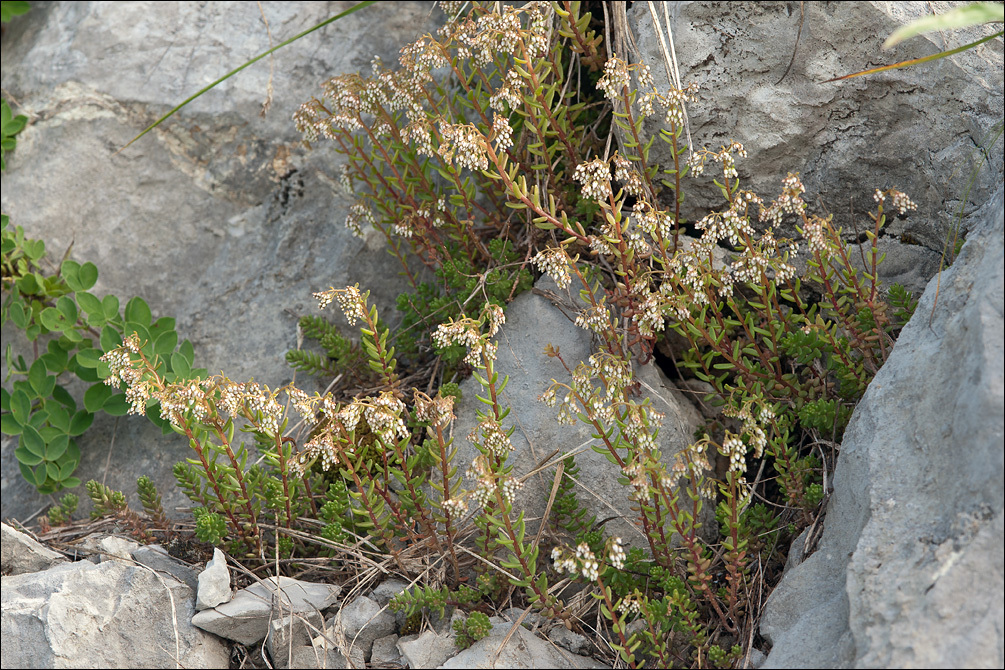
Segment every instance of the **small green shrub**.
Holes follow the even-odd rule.
[[[193,348],[187,340],[180,343],[173,318],[153,319],[149,307],[140,297],[134,297],[121,309],[119,299],[110,294],[100,299],[90,291],[99,279],[96,265],[64,259],[55,273],[46,270],[46,253],[44,241],[27,238],[21,226],[10,228],[8,217],[3,214],[0,229],[2,233],[2,287],[5,294],[0,312],[0,325],[10,321],[31,341],[35,356],[30,363],[21,355],[14,357],[11,343],[6,344],[7,378],[16,377],[11,391],[0,389],[0,420],[3,434],[19,436],[15,454],[23,477],[43,494],[80,486],[80,480],[73,476],[81,455],[75,439],[86,431],[98,411],[113,415],[145,414],[166,433],[170,432],[169,423],[161,419],[156,409],[137,402],[127,393],[117,393],[101,381],[108,377],[108,367],[99,360],[103,353],[121,345],[124,334],[138,333],[145,341],[147,353],[159,360],[159,373],[169,380],[186,379],[206,374],[204,370],[192,370]],[[67,372],[88,385],[81,409],[64,384]]]
[[[382,234],[415,290],[398,301],[404,324],[392,334],[358,285],[317,292],[320,309],[336,302],[350,326],[361,325],[358,345],[319,317],[304,317],[300,331],[319,342],[325,354],[290,353],[290,364],[314,374],[365,376],[370,392],[351,399],[210,377],[164,374],[167,353],[152,332],[122,327],[121,345],[104,349],[94,367],[110,386],[125,386],[132,407],[147,409],[189,441],[193,456],[175,466],[176,480],[197,507],[195,535],[247,559],[386,555],[406,575],[416,556],[443,561],[445,576],[397,596],[390,606],[415,620],[426,609],[444,617],[448,606],[474,610],[455,630],[461,646],[488,632],[485,614],[506,595],[572,627],[577,617],[552,587],[561,579],[577,580],[591,595],[620,663],[729,667],[739,659],[762,596],[763,562],[780,560],[783,540],[818,517],[824,498],[822,471],[859,398],[886,358],[914,302],[900,287],[886,292],[878,282],[878,239],[888,207],[905,214],[914,204],[896,189],[876,192],[863,272],[856,269],[833,219],[810,213],[798,175],[784,177],[779,197],[768,200],[740,186],[735,163],[746,154],[738,141],[710,151],[684,145],[683,106],[697,101],[696,88],[659,90],[647,68],[605,56],[600,36],[577,2],[521,6],[448,3],[446,27],[404,48],[398,70],[374,62],[372,76],[342,75],[326,83],[324,96],[303,105],[295,120],[310,141],[331,140],[347,160],[346,180],[358,196],[346,224],[357,233],[371,225]],[[505,321],[505,305],[542,273],[577,291],[584,304],[575,323],[595,335],[597,350],[587,361],[564,360],[559,342],[541,353],[558,360],[568,373],[541,394],[561,425],[585,424],[632,504],[646,547],[626,549],[621,538],[607,536],[576,499],[576,461],[566,455],[549,524],[560,538],[547,561],[540,558],[540,535],[528,538],[524,512],[513,505],[521,483],[509,458],[514,427],[502,397],[508,380],[496,371],[497,334]],[[633,371],[659,353],[673,360],[678,371],[710,384],[720,415],[667,467],[656,441],[663,417],[640,393]],[[477,426],[467,437],[479,452],[472,463],[458,463],[451,430],[460,377],[470,372],[479,386]],[[708,169],[724,200],[721,208],[691,224],[680,215],[686,187]],[[114,492],[88,484],[97,511],[131,518]],[[408,390],[404,368],[418,369],[432,361],[444,373]],[[660,138],[643,139],[643,121],[658,111],[670,127]],[[673,163],[662,170],[647,158],[653,140],[669,144]],[[141,495],[148,517],[157,517],[158,499],[142,484]],[[775,236],[783,223],[795,224],[802,237],[794,241]],[[717,528],[701,528],[706,505],[715,508]],[[409,258],[425,263],[435,280],[423,282]],[[309,428],[294,434],[284,404]],[[622,140],[613,154],[603,138],[613,129]],[[754,501],[754,494],[770,496],[779,510]],[[797,276],[794,255],[805,254],[805,271]]]

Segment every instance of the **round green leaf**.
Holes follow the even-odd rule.
[[[37,293],[41,287],[37,281],[34,274],[26,274],[16,281],[17,288],[22,294],[33,295]]]
[[[75,324],[78,316],[78,311],[77,306],[73,299],[64,295],[59,298],[56,305],[56,308],[68,323]]]
[[[117,297],[113,295],[107,295],[102,300],[102,306],[105,317],[109,320],[116,319],[119,315],[119,301]]]
[[[124,393],[119,393],[111,396],[104,404],[102,410],[108,414],[114,416],[122,416],[126,415],[130,407],[130,403],[127,401]]]
[[[160,335],[156,340],[154,346],[154,353],[160,356],[165,356],[172,353],[177,345],[178,341],[178,332],[173,330],[168,330]]]
[[[94,286],[98,278],[98,269],[92,262],[86,262],[80,267],[79,276],[79,280],[81,288],[74,290],[88,290]]]
[[[45,447],[45,442],[37,430],[32,425],[25,425],[19,438],[19,448],[23,448],[40,458],[44,455]]]
[[[40,358],[33,363],[28,371],[28,383],[40,396],[45,389],[45,379],[49,376],[45,368],[45,363]]]
[[[54,439],[46,445],[45,454],[46,461],[57,461],[67,450],[69,442],[69,435],[63,434]],[[58,480],[58,469],[55,475],[49,474],[53,479]]]
[[[108,352],[118,347],[122,344],[122,338],[119,332],[111,326],[105,326],[102,331],[100,339],[100,346],[101,350]]]
[[[79,263],[71,259],[63,260],[60,271],[61,275],[71,289],[75,291],[82,290],[78,278],[80,267]]]
[[[49,331],[58,331],[63,330],[64,323],[62,315],[54,308],[48,307],[43,310],[39,315],[39,320],[42,326],[44,327]]]
[[[194,348],[191,342],[187,339],[181,343],[178,351],[184,356],[190,367],[194,361]]]
[[[77,364],[82,367],[94,369],[98,367],[100,358],[103,354],[101,350],[94,348],[79,350],[75,356]]]
[[[19,466],[23,477],[28,483],[37,488],[44,484],[47,476],[43,467],[34,470],[24,462],[19,460]]]
[[[125,310],[125,316],[126,320],[138,323],[144,326],[150,326],[152,315],[149,307],[145,301],[140,297],[136,296],[127,303]]]
[[[53,389],[52,396],[54,399],[61,404],[66,407],[69,412],[72,412],[76,411],[76,401],[63,386],[58,385]]]
[[[64,432],[68,431],[70,424],[70,416],[65,408],[57,406],[52,406],[53,404],[49,402],[49,422],[52,427]]]
[[[83,410],[76,412],[70,421],[67,433],[72,436],[78,436],[82,434],[89,428],[92,423],[94,418],[94,414]]]
[[[59,474],[59,468],[57,464],[53,462],[46,462],[45,467],[47,478],[56,481]]]
[[[76,477],[68,477],[59,481],[62,482],[61,483],[64,488],[75,488],[81,486],[81,480]],[[76,464],[73,465],[76,466]]]
[[[20,425],[25,425],[28,423],[31,409],[31,401],[27,393],[21,389],[15,389],[10,398],[10,410],[17,421]]]
[[[6,435],[20,435],[23,427],[17,421],[11,413],[6,413],[0,416],[0,432]]]
[[[79,367],[74,371],[78,378],[85,382],[92,383],[102,381],[101,372],[102,367],[104,367],[107,376],[107,364],[101,363],[98,369],[92,369]]]
[[[92,315],[97,314],[103,316],[103,309],[102,302],[97,297],[90,293],[82,291],[76,293],[76,299],[79,306],[87,313]]]
[[[189,360],[184,355],[179,352],[176,352],[172,354],[171,353],[170,362],[171,371],[177,374],[179,379],[188,379],[191,370]]]
[[[113,393],[112,389],[104,383],[96,383],[86,390],[84,397],[84,406],[88,412],[96,412],[103,408],[104,404]]]
[[[28,327],[28,313],[20,300],[14,300],[11,304],[9,310],[10,318],[14,325],[23,330]]]

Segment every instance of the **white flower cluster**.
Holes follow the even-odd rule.
[[[668,211],[657,209],[643,198],[639,198],[633,206],[633,217],[640,229],[654,239],[665,241],[673,238],[673,218]]]
[[[908,210],[916,210],[917,206],[906,194],[895,189],[887,191],[892,198],[894,208],[897,209],[899,214],[901,215],[905,214]]]
[[[313,422],[316,418],[316,407],[321,396],[310,397],[303,391],[289,384],[286,388],[287,395],[297,411],[306,422]]]
[[[556,572],[560,574],[567,572],[572,575],[580,574],[589,581],[596,581],[599,577],[599,563],[595,556],[586,543],[580,543],[573,553],[561,547],[555,547],[552,552],[552,558]]]
[[[462,516],[467,512],[468,506],[467,501],[463,498],[449,498],[442,501],[442,508],[447,515],[453,518],[458,518]]]
[[[322,431],[304,445],[303,449],[292,462],[291,466],[295,474],[303,475],[308,462],[317,458],[321,458],[321,466],[324,471],[330,471],[335,464],[337,449],[330,431]]]
[[[651,292],[647,287],[643,287],[640,301],[632,318],[639,330],[639,333],[645,337],[653,337],[656,332],[665,330],[665,323],[663,311],[667,303],[665,297],[658,292]]]
[[[728,457],[730,462],[729,471],[741,472],[745,472],[745,464],[746,446],[739,437],[734,436],[726,439],[722,446],[722,452],[724,456]]]
[[[488,328],[487,333],[488,337],[494,337],[498,332],[501,326],[505,324],[505,314],[502,306],[492,303],[487,303],[483,311],[483,315],[488,324]]]
[[[804,226],[803,233],[810,251],[816,253],[824,251],[826,247],[824,231],[824,221],[818,217],[814,217]]]
[[[485,507],[491,501],[496,489],[496,480],[484,455],[479,454],[472,463],[472,465],[465,474],[467,477],[475,479],[475,490],[471,493],[478,505]]]
[[[691,175],[695,177],[702,176],[704,169],[705,155],[694,151],[687,159],[687,165],[690,169]]]
[[[544,248],[531,259],[531,263],[541,271],[550,276],[561,289],[567,289],[571,282],[571,275],[569,269],[569,258],[563,246]]]
[[[368,206],[360,201],[350,206],[345,222],[345,226],[357,237],[363,237],[363,225],[368,224],[373,227],[376,222],[374,215]]]
[[[798,214],[807,207],[801,196],[805,193],[805,189],[797,174],[789,173],[782,183],[782,194],[766,208],[762,203],[759,219],[774,226],[781,225],[784,214]]]
[[[626,192],[637,196],[642,194],[644,190],[644,184],[640,173],[632,167],[629,161],[619,154],[616,154],[613,158],[615,170],[615,179],[619,181],[623,186]]]
[[[728,240],[731,245],[735,247],[756,233],[747,218],[739,209],[744,204],[738,199],[726,212],[714,212],[707,215],[696,223],[696,228],[703,231],[703,242],[713,246],[722,240]]]
[[[580,164],[574,169],[573,178],[582,185],[581,192],[584,199],[600,202],[612,196],[610,180],[610,167],[607,161],[599,158]]]
[[[604,68],[604,73],[597,84],[597,88],[604,92],[605,96],[610,100],[615,100],[620,99],[624,90],[630,83],[630,77],[628,65],[622,60],[616,56],[608,60]]]
[[[411,434],[401,416],[406,409],[404,404],[390,391],[384,391],[381,395],[365,404],[363,414],[372,432],[387,440],[405,439]]]
[[[501,478],[500,489],[501,495],[507,504],[512,505],[515,499],[516,494],[523,486],[524,483],[512,477]]]
[[[500,151],[505,151],[513,146],[513,142],[512,135],[513,131],[510,125],[508,117],[498,112],[494,116],[492,129],[494,142]]]
[[[506,73],[503,85],[496,89],[489,99],[489,106],[494,110],[501,113],[505,111],[504,103],[508,106],[510,110],[514,110],[518,108],[522,102],[521,89],[523,86],[523,80],[516,70],[511,70]]]
[[[601,334],[610,326],[610,313],[608,309],[605,305],[596,305],[583,310],[578,313],[575,322],[576,326]]]
[[[488,166],[488,157],[486,153],[485,139],[481,132],[472,124],[443,124],[440,129],[441,143],[437,151],[445,162],[455,162],[459,167],[474,170],[485,170]]]
[[[623,359],[614,356],[606,352],[599,352],[590,356],[589,361],[591,368],[591,374],[598,376],[605,382],[607,400],[611,400],[625,388],[632,383],[633,379],[631,368],[629,363]]]
[[[608,560],[610,565],[619,570],[623,569],[626,558],[626,554],[622,545],[622,540],[619,536],[609,539],[607,544]]]
[[[439,325],[433,335],[433,342],[437,347],[442,349],[458,343],[464,346],[469,350],[463,362],[473,366],[479,366],[481,355],[494,361],[496,354],[497,346],[481,335],[477,322],[467,317]]]
[[[439,396],[432,398],[416,389],[414,393],[414,412],[417,420],[427,422],[433,427],[446,425],[456,417],[453,412],[454,396]]]
[[[276,399],[277,391],[272,391],[267,387],[262,387],[253,382],[249,382],[246,387],[245,396],[246,407],[251,414],[256,417],[259,428],[268,434],[275,436],[279,431],[279,427],[282,421],[283,409]]]
[[[504,459],[514,448],[507,433],[493,417],[489,416],[479,422],[468,436],[468,440],[474,444],[479,445],[488,453],[493,455],[500,459]]]
[[[637,405],[634,401],[629,403],[621,433],[629,442],[634,443],[641,452],[659,450],[654,435],[654,430],[649,426],[650,420],[647,408]]]
[[[411,143],[415,148],[418,154],[428,156],[433,156],[434,152],[430,122],[426,119],[418,119],[409,123],[402,131],[402,140],[407,143]]]
[[[339,421],[347,432],[355,431],[363,414],[364,405],[357,399],[339,410],[337,417]]]

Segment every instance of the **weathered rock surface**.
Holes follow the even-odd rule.
[[[307,649],[311,653],[307,654],[309,661],[313,655],[312,639],[319,632],[323,630],[324,620],[320,612],[307,612],[274,619],[269,623],[269,629],[266,639],[266,645],[273,662],[279,667],[299,667],[297,657],[305,655],[303,650]]]
[[[265,639],[269,631],[269,620],[286,615],[304,614],[326,609],[337,601],[340,587],[333,585],[309,583],[287,577],[270,577],[236,592],[233,599],[217,607],[198,612],[192,619],[192,624],[220,636],[247,645],[253,645]]]
[[[452,638],[448,636],[442,636],[430,631],[426,631],[419,635],[410,635],[401,637],[397,643],[397,647],[409,668],[437,668],[447,661],[457,650]]]
[[[397,647],[398,635],[392,634],[374,640],[372,646],[370,663],[374,667],[385,667],[392,664],[397,665],[402,665],[402,657]]]
[[[119,559],[128,561],[132,559],[132,554],[141,547],[137,542],[113,535],[94,534],[87,537],[75,545],[86,558],[94,563],[98,563],[114,559]]]
[[[56,263],[72,242],[74,259],[94,262],[101,271],[96,295],[143,296],[157,316],[176,316],[180,337],[193,340],[197,365],[242,381],[251,378],[274,387],[293,378],[283,354],[297,344],[297,318],[317,311],[310,292],[364,281],[385,320],[394,321],[393,298],[405,288],[378,239],[358,240],[342,225],[352,200],[334,190],[342,161],[330,148],[305,152],[291,118],[298,106],[320,91],[320,84],[335,74],[365,70],[375,54],[391,64],[404,44],[435,28],[442,15],[421,1],[373,5],[344,18],[275,53],[272,77],[268,58],[234,76],[124,151],[115,153],[145,127],[194,92],[266,49],[276,44],[355,4],[350,2],[304,2],[257,6],[228,3],[186,4],[127,4],[101,2],[40,4],[5,26],[2,44],[2,85],[30,120],[8,160],[2,183],[2,210],[30,236],[43,239]],[[190,502],[176,487],[170,467],[190,454],[186,440],[163,435],[142,419],[100,417],[80,441],[82,460],[76,476],[96,479],[126,493],[137,510],[136,477],[145,473],[156,482],[168,514]],[[17,440],[2,440],[2,517],[26,518],[48,503],[21,478],[13,453]],[[25,343],[6,325],[2,341]],[[272,104],[266,116],[259,114],[272,86]],[[91,502],[82,494],[79,514],[86,516]]]
[[[504,640],[510,631],[511,624],[505,623],[501,625],[494,625],[490,634],[446,661],[441,667],[447,669],[494,668],[603,668],[609,667],[591,658],[571,654],[560,648],[535,636],[521,626],[514,633],[507,643],[503,645]]]
[[[604,456],[592,450],[592,429],[581,422],[571,426],[557,424],[557,409],[545,405],[537,399],[555,380],[570,383],[570,375],[557,358],[549,358],[544,353],[547,344],[555,345],[571,369],[594,354],[591,332],[575,326],[574,318],[583,305],[546,276],[538,280],[535,290],[517,297],[506,310],[506,321],[495,338],[498,348],[496,367],[500,381],[508,374],[510,381],[500,396],[502,404],[512,408],[503,425],[517,427],[511,439],[514,449],[507,462],[515,465],[514,476],[521,476],[535,469],[554,452],[574,454],[579,471],[577,494],[582,505],[599,519],[617,517],[605,524],[606,532],[621,537],[626,544],[638,546],[645,543],[624,488],[616,479],[623,473]],[[653,365],[636,366],[636,379],[642,383],[642,395],[652,400],[652,408],[666,415],[658,439],[664,463],[671,467],[675,455],[688,446],[701,419],[696,409]],[[459,468],[466,468],[479,453],[467,438],[477,424],[476,412],[486,406],[476,398],[485,391],[472,377],[461,384],[463,396],[455,408],[457,419],[453,428]],[[548,468],[532,477],[518,493],[516,505],[526,511],[529,529],[534,529],[544,512],[553,484],[555,468]]]
[[[203,668],[226,667],[229,663],[229,650],[220,640],[192,626],[194,592],[187,584],[143,566],[130,565],[118,558],[96,564],[85,560],[72,563],[59,563],[44,571],[2,577],[2,667],[27,667],[176,667]],[[5,551],[12,546],[4,537]],[[22,547],[16,547],[15,552],[27,551]]]
[[[132,559],[138,563],[153,569],[173,576],[188,585],[194,593],[198,593],[198,575],[192,567],[173,557],[160,545],[153,544],[139,547],[132,554]]]
[[[791,568],[768,601],[760,630],[774,645],[764,667],[1002,667],[1005,661],[1003,600],[1005,596],[1003,470],[1003,364],[1003,264],[1005,260],[1002,191],[991,202],[992,216],[972,231],[956,263],[930,284],[886,363],[871,384],[845,432],[819,548],[803,562]]]
[[[43,571],[55,565],[66,561],[64,556],[47,548],[26,534],[13,528],[5,523],[0,523],[0,571],[5,576],[12,576]]]
[[[800,172],[814,209],[822,203],[842,228],[863,230],[873,191],[897,186],[918,202],[918,210],[905,219],[888,221],[890,260],[882,276],[892,273],[910,289],[920,289],[935,272],[949,230],[962,206],[965,229],[980,220],[982,208],[1003,180],[1003,143],[991,144],[992,128],[1003,116],[1003,49],[1000,37],[977,48],[921,65],[833,83],[823,81],[878,65],[925,56],[993,34],[998,28],[988,25],[915,37],[884,53],[882,41],[897,28],[931,11],[943,12],[964,2],[926,4],[898,2],[821,3],[751,2],[717,3],[671,2],[667,5],[682,82],[700,84],[699,102],[687,105],[693,143],[715,150],[733,140],[743,142],[749,156],[736,164],[744,186],[771,200],[779,194],[781,179],[789,172]],[[667,85],[665,61],[647,3],[635,3],[626,14],[639,52],[627,47],[632,60],[649,64],[662,91]],[[711,179],[716,168],[711,167],[704,178],[689,181],[684,209],[693,222],[724,201]],[[669,165],[669,145],[657,139],[650,154],[654,162]],[[646,134],[656,135],[663,121],[654,117],[646,123]],[[970,178],[984,151],[989,152],[971,187]],[[849,220],[849,206],[853,201],[857,219]],[[660,22],[664,22],[662,5],[657,5]],[[894,261],[903,252],[909,261]]]
[[[394,632],[396,627],[394,614],[381,606],[374,600],[365,596],[358,596],[349,603],[343,606],[337,615],[341,629],[345,636],[346,642],[350,651],[354,648],[362,650],[363,656],[369,660],[373,643],[375,639],[386,636]]]
[[[232,597],[230,572],[226,561],[226,557],[218,548],[214,548],[214,556],[206,565],[205,569],[199,574],[196,607],[197,611],[208,609],[228,602]]]

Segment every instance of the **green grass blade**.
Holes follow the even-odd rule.
[[[881,72],[911,66],[953,55],[974,47],[1003,35],[1005,31],[999,31],[999,32],[963,46],[950,50],[941,52],[925,57],[903,61],[893,64],[879,67],[830,79],[820,83],[828,83]]]
[[[169,118],[189,103],[242,70],[283,47],[331,23],[374,3],[377,0],[366,0],[337,15],[329,18],[253,58],[197,92],[172,109],[147,128],[116,152],[120,152],[135,142]]]
[[[882,49],[888,49],[902,41],[917,35],[930,32],[973,26],[985,23],[1005,21],[1005,6],[999,3],[985,2],[978,2],[964,7],[960,7],[943,14],[925,16],[898,29],[884,42]]]

